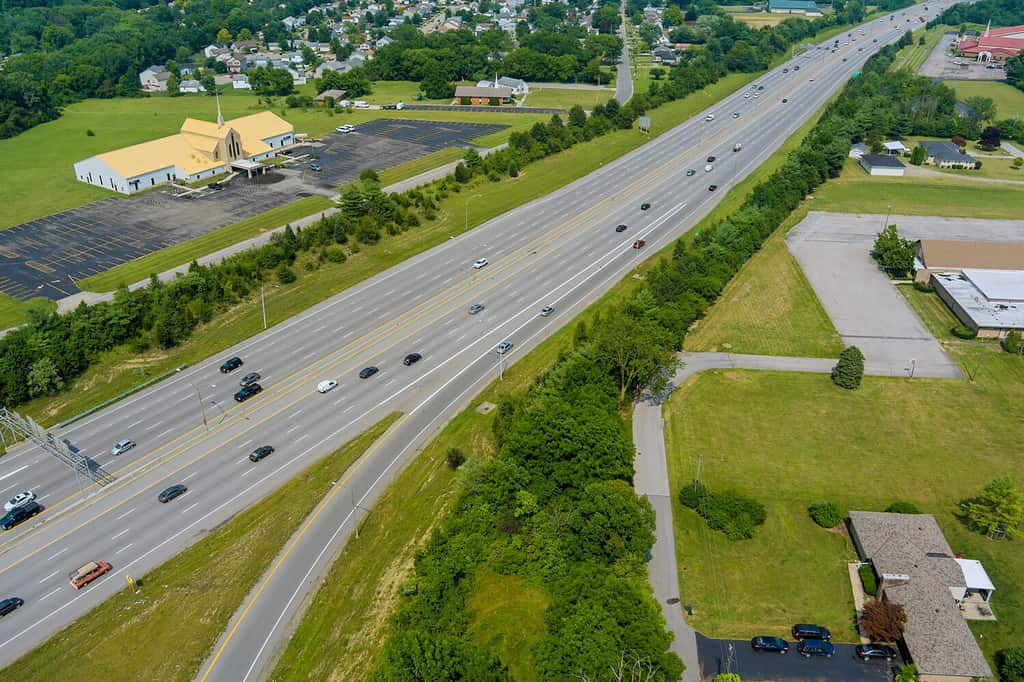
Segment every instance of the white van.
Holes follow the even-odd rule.
[[[713,165],[709,163],[705,165],[704,170],[706,172],[711,172],[713,169]]]
[[[361,100],[355,100],[353,103],[354,108],[358,108],[363,109],[369,108],[369,104],[365,101]]]

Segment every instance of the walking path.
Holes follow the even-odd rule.
[[[684,353],[678,356],[683,363],[671,380],[665,392],[660,395],[643,394],[634,407],[632,426],[636,452],[634,462],[635,475],[634,482],[637,494],[648,499],[656,514],[655,542],[648,565],[649,575],[655,597],[662,609],[667,627],[674,635],[671,650],[680,656],[686,666],[683,682],[696,682],[702,679],[696,631],[685,622],[681,604],[672,512],[673,498],[669,487],[661,403],[675,388],[684,384],[690,376],[712,368],[736,368],[740,369],[830,373],[837,359],[717,353]],[[950,377],[949,369],[944,365],[935,366],[919,365],[914,374],[919,377]],[[865,361],[865,375],[894,376],[889,363]]]
[[[620,31],[623,44],[622,54],[617,67],[616,92],[616,99],[621,104],[626,104],[633,95],[634,90],[630,65],[630,61],[628,45],[627,22],[625,11],[625,3],[620,4]]]

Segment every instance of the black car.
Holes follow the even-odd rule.
[[[407,355],[403,360],[403,365],[409,366],[417,362],[422,359],[421,354],[413,352]]]
[[[717,190],[717,185],[712,184],[712,185],[709,186],[709,191],[713,192]]]
[[[789,69],[788,68],[784,68],[783,71],[783,73],[788,73],[789,71]]]
[[[801,642],[798,648],[798,652],[803,656],[807,658],[814,656],[822,656],[826,658],[831,658],[834,653],[834,647],[830,642],[822,640],[806,640]]]
[[[789,648],[789,643],[779,637],[769,636],[758,636],[751,639],[751,647],[756,651],[770,653],[779,653],[784,654],[788,652]]]
[[[215,181],[208,183],[207,187],[212,190],[219,190],[223,189],[224,185],[222,183]]]
[[[258,372],[251,372],[247,374],[240,380],[239,385],[243,387],[256,382],[262,377]]]
[[[12,612],[24,604],[24,602],[21,598],[11,597],[0,601],[0,616],[5,616]]]
[[[366,379],[376,374],[379,370],[379,368],[375,366],[370,366],[362,369],[359,373],[359,379]]]
[[[870,644],[858,644],[855,648],[855,653],[857,657],[863,660],[876,659],[883,659],[889,661],[894,660],[897,656],[896,650],[889,646],[881,644],[872,643]]]
[[[786,98],[781,99],[782,103],[788,103],[788,99]]]
[[[645,211],[649,209],[651,205],[650,203],[644,202],[646,203],[642,203],[640,208]]]
[[[241,358],[236,356],[229,359],[223,363],[220,367],[220,371],[223,373],[229,373],[236,369],[240,367],[244,364]]]
[[[624,224],[620,224],[616,226],[615,231],[615,232],[619,233],[624,232],[627,228],[628,227]]]
[[[712,155],[711,155],[707,157],[707,163],[713,163],[716,159],[716,157]]]
[[[239,391],[234,394],[234,400],[237,402],[242,402],[256,395],[262,391],[261,385],[257,383],[253,383],[243,387]]]
[[[797,624],[792,627],[791,632],[794,639],[801,640],[820,640],[829,641],[831,638],[831,634],[828,628],[813,624]]]
[[[188,490],[186,486],[182,484],[177,484],[169,487],[161,492],[158,497],[159,503],[166,503],[185,493]]]
[[[0,527],[4,530],[8,530],[22,523],[43,510],[42,506],[33,501],[27,504],[12,510],[5,515],[0,521]]]
[[[249,456],[250,461],[257,462],[270,455],[275,451],[273,447],[268,445],[264,445],[255,449]]]
[[[686,175],[688,177],[695,175],[696,171],[692,169],[688,169],[690,170],[687,170]]]

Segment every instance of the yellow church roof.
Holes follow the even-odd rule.
[[[181,133],[198,135],[221,139],[226,137],[231,126],[226,121],[224,126],[219,126],[215,123],[191,118],[186,118],[181,128]]]

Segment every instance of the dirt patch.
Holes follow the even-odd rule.
[[[736,381],[740,379],[740,375],[734,371],[727,371],[722,373],[722,376],[726,379],[732,381]]]

